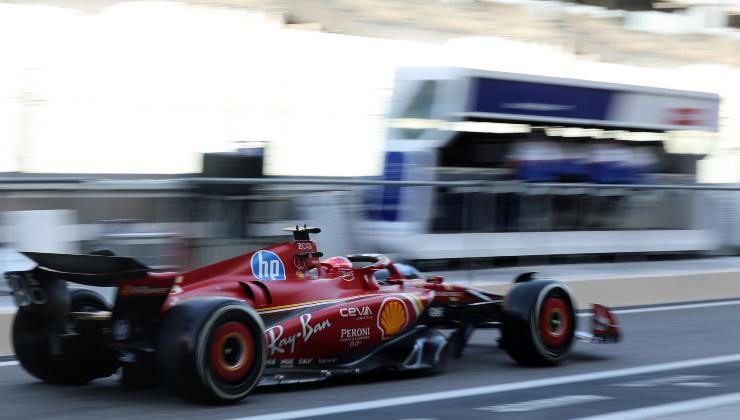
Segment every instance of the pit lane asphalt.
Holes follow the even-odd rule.
[[[397,397],[418,395],[476,387],[615,370],[656,364],[740,353],[740,304],[675,310],[625,313],[618,316],[624,330],[624,341],[615,345],[577,344],[572,358],[563,365],[553,368],[526,368],[517,365],[495,346],[496,332],[477,332],[462,359],[450,361],[446,373],[428,377],[395,374],[371,375],[347,378],[335,378],[321,383],[262,387],[239,404],[228,406],[206,406],[187,403],[160,387],[133,389],[122,388],[116,377],[99,380],[83,387],[59,387],[38,382],[17,366],[0,366],[0,418],[25,418],[128,419],[138,416],[149,418],[237,418]],[[540,387],[528,387],[518,390],[343,413],[332,418],[406,419],[411,418],[569,418],[602,414],[654,405],[740,392],[740,360],[723,363]],[[629,383],[649,384],[645,386],[618,386]],[[528,411],[512,411],[524,407]]]

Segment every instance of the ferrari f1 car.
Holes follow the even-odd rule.
[[[516,361],[525,365],[552,365],[569,356],[575,338],[599,342],[617,342],[619,327],[607,308],[594,304],[591,333],[576,333],[575,301],[567,286],[556,281],[533,278],[531,274],[520,275],[506,297],[458,284],[445,283],[440,276],[424,277],[408,266],[394,264],[388,257],[378,254],[353,255],[324,259],[308,235],[320,232],[320,228],[291,228],[293,240],[183,273],[157,273],[133,259],[102,251],[90,256],[25,252],[36,265],[32,270],[5,273],[18,309],[12,333],[17,358],[28,373],[50,383],[81,384],[122,371],[123,380],[133,382],[158,379],[187,399],[230,403],[242,399],[258,385],[321,380],[331,376],[356,374],[377,369],[438,371],[449,357],[459,357],[475,328],[501,329],[500,346]],[[90,286],[118,287],[113,308],[95,291],[67,287],[69,282]]]

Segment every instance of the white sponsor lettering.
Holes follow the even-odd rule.
[[[524,102],[520,103],[504,103],[500,106],[504,108],[525,110],[534,111],[563,111],[572,110],[577,107],[571,105],[555,104],[544,103],[528,102]]]
[[[341,329],[340,338],[340,342],[348,343],[350,348],[359,347],[363,341],[370,339],[371,327],[362,327],[360,328]]]
[[[261,250],[253,254],[251,260],[251,267],[253,275],[259,279],[264,280],[286,280],[284,264],[278,255],[271,251]]]
[[[311,336],[330,327],[332,323],[327,319],[315,325],[310,324],[312,314],[304,314],[300,316],[301,332],[293,334],[283,338],[284,328],[280,325],[275,326],[267,330],[267,347],[271,355],[278,353],[294,353],[296,341],[298,337],[303,337],[303,343],[308,342]]]
[[[300,318],[302,329],[303,341],[307,342],[312,335],[323,330],[328,328],[331,326],[331,322],[327,319],[314,326],[310,325],[310,321],[312,317],[311,314],[303,314]]]
[[[312,248],[312,244],[309,242],[297,242],[297,246],[299,250],[311,250]]]
[[[284,359],[280,361],[280,367],[293,367],[294,365],[294,359]]]
[[[534,400],[517,403],[490,406],[477,408],[478,410],[482,410],[494,412],[520,412],[538,410],[597,401],[602,400],[613,399],[613,397],[596,395],[569,395],[559,397]]]
[[[267,346],[270,352],[270,355],[273,355],[277,353],[285,353],[285,347],[290,345],[290,351],[288,352],[293,352],[295,348],[295,343],[296,335],[292,335],[288,337],[284,338],[282,336],[284,332],[284,328],[278,324],[277,326],[270,328],[267,332],[268,343]]]
[[[311,358],[300,358],[302,359],[298,359],[298,365],[307,365],[312,363],[313,359]]]
[[[370,334],[370,327],[365,327],[361,328],[341,329],[341,334],[340,338],[343,340],[348,339],[356,340],[357,339],[364,339],[369,338]]]
[[[373,315],[372,311],[369,306],[363,306],[361,307],[346,307],[340,309],[340,316],[345,318],[349,317],[354,318],[359,320],[364,319],[370,319]]]

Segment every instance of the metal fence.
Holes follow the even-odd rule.
[[[31,247],[45,235],[46,242],[67,241],[77,252],[88,252],[96,248],[113,248],[161,267],[192,267],[234,255],[284,239],[282,227],[293,224],[318,224],[324,231],[316,239],[327,256],[355,252],[385,252],[404,259],[453,261],[463,259],[527,258],[536,257],[545,263],[558,256],[607,255],[641,255],[665,253],[729,253],[740,247],[740,187],[721,185],[623,185],[462,181],[450,182],[413,182],[360,179],[284,178],[234,179],[228,178],[183,178],[156,180],[135,180],[49,179],[0,180],[0,213],[4,214],[0,228],[0,241],[8,247]],[[7,215],[16,212],[60,210],[74,211],[74,221],[40,233],[33,222],[17,227]],[[387,194],[405,194],[424,190],[427,201],[402,200],[389,204]],[[401,216],[394,220],[381,216],[390,205]],[[32,231],[24,236],[22,230]]]

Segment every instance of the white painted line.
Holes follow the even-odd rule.
[[[688,304],[669,305],[661,306],[655,306],[640,308],[616,310],[610,311],[615,314],[630,314],[635,313],[656,312],[676,310],[689,309],[716,307],[735,305],[740,305],[740,300],[730,300],[732,301],[711,302]],[[576,314],[580,317],[586,317],[591,316],[591,312],[587,311]]]
[[[680,383],[676,383],[675,385],[677,386],[692,387],[704,388],[717,387],[722,386],[722,384],[711,382],[684,382]]]
[[[405,418],[403,419],[397,419],[400,420],[435,420],[435,418]]]
[[[283,420],[335,414],[412,404],[498,393],[566,384],[636,375],[735,362],[740,362],[740,353],[727,355],[656,364],[604,371],[509,383],[451,390],[368,401],[290,411],[247,417],[235,418],[231,420]]]
[[[678,385],[692,383],[698,383],[698,381],[705,381],[708,379],[716,378],[716,376],[710,375],[673,375],[671,376],[639,380],[613,384],[610,386],[627,387],[638,387],[642,388],[647,387],[657,387],[669,385]]]
[[[534,400],[498,405],[475,408],[478,410],[482,410],[494,412],[522,412],[547,409],[604,400],[612,399],[615,397],[596,395],[567,395],[557,397]]]
[[[9,366],[14,366],[19,365],[19,362],[14,360],[12,361],[0,361],[0,367]]]
[[[740,393],[731,393],[722,395],[685,401],[616,412],[608,414],[580,418],[576,420],[629,420],[652,419],[658,417],[663,417],[713,408],[740,403]]]

